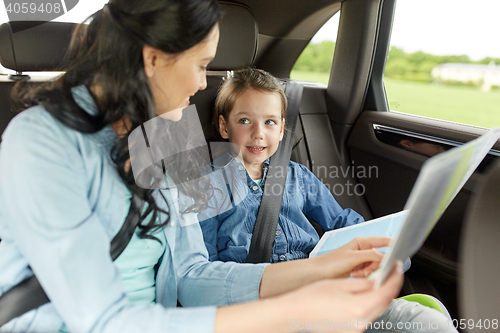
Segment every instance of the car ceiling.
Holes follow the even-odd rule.
[[[335,11],[332,7],[339,7],[340,1],[332,0],[276,0],[244,0],[240,1],[224,1],[227,2],[235,2],[243,4],[249,7],[253,12],[258,23],[260,34],[276,37],[290,37],[289,33],[296,25],[315,13],[326,8],[325,19],[323,22],[317,22],[316,26],[321,27]],[[303,32],[305,38],[311,38],[316,31],[312,31],[316,27],[312,27]]]

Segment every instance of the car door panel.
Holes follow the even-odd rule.
[[[404,133],[417,134],[424,138],[431,138],[428,142],[435,142],[439,140],[453,145],[467,142],[486,132],[486,129],[417,116],[393,112],[373,111],[364,111],[358,119],[348,140],[348,146],[352,163],[366,168],[376,166],[378,170],[378,177],[362,178],[357,180],[366,187],[365,198],[374,216],[377,217],[402,210],[408,197],[422,165],[429,157],[422,154],[389,144],[380,140],[376,133],[379,124],[384,128],[397,129]],[[477,182],[482,175],[476,171],[447,209],[429,236],[424,245],[414,259],[427,267],[429,274],[433,274],[442,281],[453,282],[457,274],[456,269],[460,235],[466,207]],[[496,156],[490,155],[488,160],[494,160]],[[494,149],[500,148],[498,142]]]

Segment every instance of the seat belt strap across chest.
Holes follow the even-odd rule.
[[[247,262],[252,263],[261,263],[270,262],[276,233],[286,180],[291,153],[293,146],[293,142],[303,90],[303,85],[299,83],[291,81],[287,81],[285,91],[288,103],[285,125],[287,129],[276,153],[271,157],[269,167],[263,189],[263,193],[252,236]]]

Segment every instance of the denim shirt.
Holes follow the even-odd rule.
[[[271,262],[289,261],[308,257],[309,253],[319,241],[319,236],[307,218],[308,217],[319,223],[325,231],[336,229],[356,224],[364,221],[363,217],[351,209],[343,209],[336,201],[325,185],[309,170],[305,166],[291,161],[288,170],[278,224],[275,237]],[[198,215],[203,233],[205,243],[211,261],[233,261],[242,263],[246,262],[256,219],[264,188],[264,180],[260,187],[248,174],[242,162],[233,159],[224,167],[227,174],[235,175],[243,172],[244,176],[230,177],[237,185],[231,184],[233,204],[228,208],[228,199],[221,196],[222,191],[215,191],[209,204],[210,208]],[[264,162],[263,179],[267,176],[269,159]],[[244,196],[240,202],[234,203],[236,196]],[[218,209],[217,215],[209,210]]]
[[[190,199],[180,194],[175,187],[161,191],[168,201],[156,200],[160,207],[169,211],[172,220],[163,229],[167,243],[157,271],[156,280],[156,303],[149,305],[132,304],[126,297],[119,271],[110,258],[110,241],[123,224],[127,210],[126,189],[110,157],[110,149],[118,138],[110,126],[94,134],[84,134],[71,129],[59,122],[40,106],[35,106],[21,113],[13,119],[3,134],[0,152],[0,277],[0,295],[35,273],[51,302],[12,320],[0,328],[0,332],[56,332],[64,321],[71,332],[213,332],[217,306],[258,299],[259,285],[265,265],[247,265],[209,262],[196,214],[179,214],[179,202]],[[73,88],[73,98],[87,112],[94,114],[98,111],[92,98],[84,86]],[[175,308],[178,300],[185,308]]]

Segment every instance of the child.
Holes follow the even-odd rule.
[[[233,76],[226,79],[219,91],[215,104],[215,126],[221,137],[238,146],[242,161],[233,161],[234,167],[244,166],[247,175],[239,186],[248,188],[241,202],[214,217],[207,218],[206,214],[200,214],[201,225],[211,260],[246,262],[256,218],[263,192],[263,183],[265,179],[270,158],[277,150],[284,133],[287,104],[286,98],[280,81],[263,70],[247,68],[233,72]],[[309,170],[303,165],[290,161],[276,233],[271,262],[285,261],[306,258],[319,240],[318,234],[307,218],[308,217],[319,223],[325,231],[353,225],[364,221],[363,217],[351,209],[342,209],[325,185]],[[214,195],[208,206],[221,208],[220,196]]]
[[[224,183],[215,189],[209,204],[209,208],[198,215],[210,261],[223,261],[246,262],[256,218],[263,192],[262,184],[265,180],[270,157],[275,153],[286,129],[285,122],[287,103],[283,88],[277,79],[263,70],[246,68],[234,72],[223,84],[216,99],[214,124],[220,136],[239,148],[239,156],[234,159],[216,159],[214,163],[214,169],[225,169]],[[290,161],[276,233],[271,262],[289,261],[308,257],[309,253],[320,239],[307,217],[312,218],[322,226],[324,230],[331,230],[363,222],[363,218],[351,209],[342,209],[322,182],[303,165]],[[437,311],[417,303],[401,299],[393,301],[386,312],[379,317],[374,327],[368,326],[366,332],[456,332],[447,318]],[[228,187],[230,196],[223,197],[224,185]],[[437,323],[438,329],[431,328],[431,323]],[[213,184],[222,183],[216,180]]]

